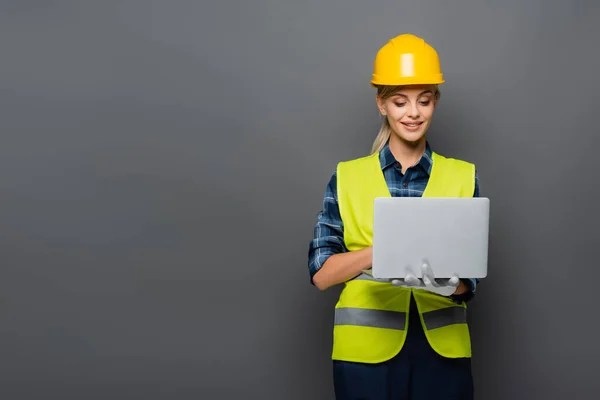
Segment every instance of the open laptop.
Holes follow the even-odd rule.
[[[461,278],[483,278],[487,276],[489,227],[489,199],[484,197],[464,198],[383,197],[374,199],[373,262],[371,273],[373,277],[383,279],[404,278],[408,270],[418,278],[422,278],[421,267],[424,261],[429,264],[436,278],[450,278],[454,272]]]

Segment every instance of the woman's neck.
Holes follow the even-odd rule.
[[[416,142],[409,142],[405,141],[393,133],[389,141],[389,147],[391,152],[395,158],[402,166],[402,173],[405,173],[408,168],[417,164],[426,150],[426,138],[424,136]]]

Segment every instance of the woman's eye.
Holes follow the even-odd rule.
[[[421,105],[426,106],[428,106],[430,102],[431,101],[422,101],[421,103],[420,101]]]
[[[394,104],[398,107],[402,107],[406,104],[404,103],[396,103]]]

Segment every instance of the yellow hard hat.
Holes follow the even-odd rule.
[[[440,63],[438,55],[435,49],[427,43],[423,39],[411,34],[401,34],[391,40],[378,51],[374,64],[374,72],[372,76],[371,85],[403,85],[426,84],[439,84],[444,83],[443,75],[441,71]]]

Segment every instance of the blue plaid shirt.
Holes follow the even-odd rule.
[[[313,277],[331,255],[348,251],[344,243],[343,232],[343,224],[338,206],[336,178],[335,170],[327,186],[322,209],[317,216],[317,222],[314,228],[314,236],[309,245],[309,260],[308,264],[311,283]],[[380,153],[380,164],[391,195],[395,197],[421,197],[427,185],[432,165],[432,151],[428,142],[425,152],[417,164],[411,167],[403,174],[401,164],[395,159],[387,143]],[[470,290],[462,295],[453,296],[456,301],[468,301],[474,296],[478,279],[462,279]],[[476,174],[474,197],[479,197],[479,183],[478,174]]]

